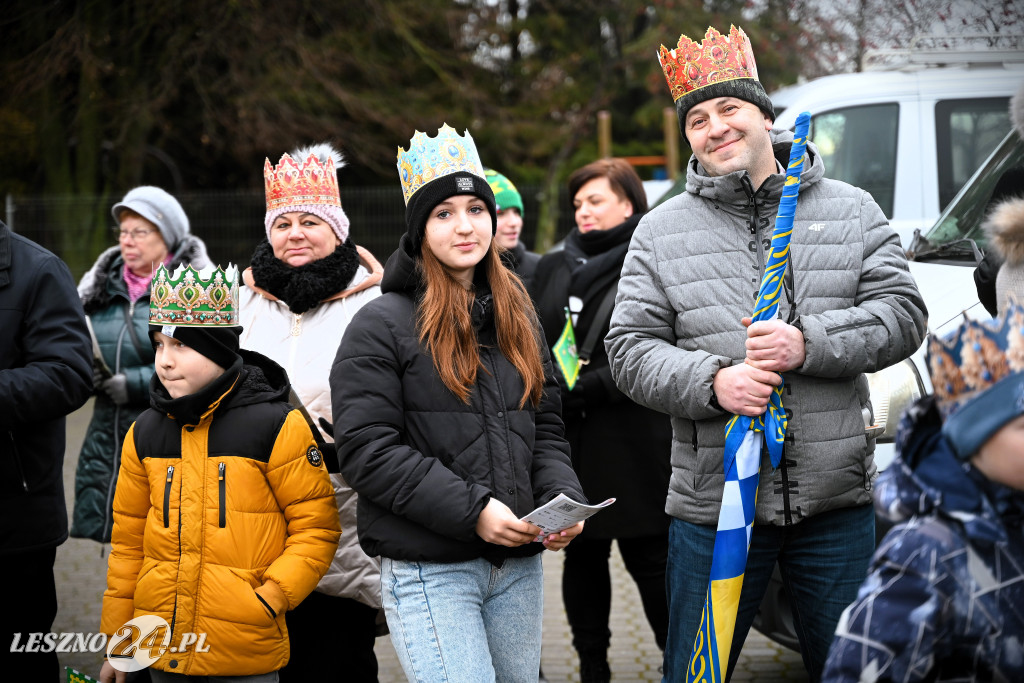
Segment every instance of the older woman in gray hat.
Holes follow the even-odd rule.
[[[199,267],[209,264],[206,248],[201,240],[190,233],[189,220],[178,201],[159,187],[141,186],[131,190],[111,210],[115,224],[112,229],[119,244],[104,251],[79,283],[79,293],[93,333],[95,406],[79,459],[76,473],[72,536],[109,543],[112,524],[112,499],[120,462],[120,450],[125,434],[140,412],[149,406],[149,383],[154,371],[154,354],[148,339],[149,297],[151,280],[157,267],[165,263],[171,270],[183,262]]]

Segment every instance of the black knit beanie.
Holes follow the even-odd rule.
[[[685,121],[687,113],[691,108],[704,101],[725,97],[733,97],[753,103],[771,120],[775,121],[775,114],[772,102],[761,83],[753,78],[739,78],[731,80],[719,82],[704,86],[690,92],[678,99],[675,103],[679,125],[684,138],[686,137]]]
[[[426,223],[430,213],[436,206],[450,197],[458,195],[474,195],[485,202],[492,219],[492,235],[496,233],[497,213],[493,191],[485,179],[472,173],[460,171],[439,177],[420,187],[410,199],[406,208],[406,217],[408,240],[412,256],[417,256],[420,251]]]
[[[220,327],[209,326],[205,327],[173,326],[165,326],[150,324],[148,333],[152,342],[154,333],[161,332],[177,340],[208,358],[222,368],[229,369],[239,357],[239,338],[242,330],[242,326]]]

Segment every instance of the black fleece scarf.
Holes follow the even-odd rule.
[[[251,267],[255,284],[285,303],[294,314],[301,314],[316,307],[323,301],[348,287],[359,266],[359,260],[355,245],[351,240],[346,240],[327,256],[302,266],[293,267],[276,258],[268,241],[264,240],[257,245],[252,258]]]
[[[196,392],[175,399],[171,397],[155,372],[150,383],[152,407],[163,413],[171,415],[174,420],[182,425],[194,425],[199,423],[201,417],[211,405],[237,381],[236,391],[246,378],[243,369],[243,359],[239,356],[231,367],[205,387]]]
[[[613,272],[616,280],[621,269],[632,236],[643,214],[634,214],[621,224],[608,230],[594,231],[583,234],[578,229],[572,231],[567,237],[565,243],[566,256],[570,258],[572,272],[568,295],[585,299],[588,294],[594,291],[597,282]]]

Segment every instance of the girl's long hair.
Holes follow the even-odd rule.
[[[444,384],[467,405],[481,364],[471,313],[474,295],[448,272],[424,242],[418,262],[425,285],[425,291],[417,311],[417,326],[420,341],[431,353],[435,368]],[[483,268],[491,289],[499,350],[518,371],[524,382],[524,391],[519,403],[520,410],[529,400],[538,405],[543,391],[544,377],[536,319],[532,302],[521,280],[507,269],[500,260],[497,242],[493,241],[477,268]]]

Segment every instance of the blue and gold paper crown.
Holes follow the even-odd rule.
[[[458,172],[467,172],[485,179],[485,173],[475,144],[467,129],[464,136],[458,135],[456,131],[444,123],[434,139],[420,131],[416,131],[410,142],[409,151],[399,147],[397,155],[397,166],[402,185],[405,202],[408,206],[410,198],[424,185],[440,177]]]
[[[1001,316],[991,321],[980,322],[967,319],[952,333],[943,339],[933,335],[928,346],[928,364],[934,390],[943,414],[947,415],[1009,376],[1024,372],[1024,307],[1012,300]]]
[[[228,327],[239,325],[237,308],[239,289],[237,268],[230,264],[226,269],[209,267],[197,270],[190,265],[178,267],[172,276],[164,266],[159,266],[152,282],[150,304],[150,324],[195,327]]]

